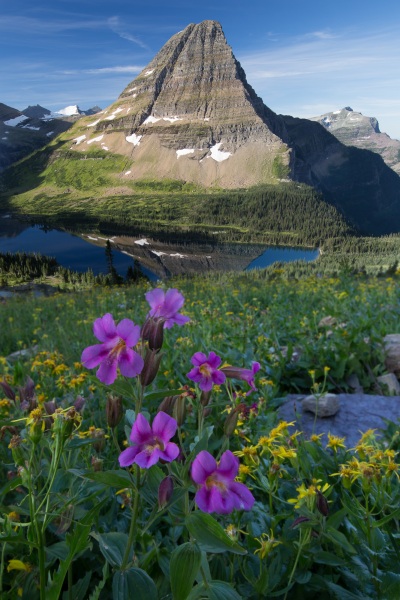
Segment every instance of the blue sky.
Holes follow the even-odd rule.
[[[171,36],[189,24],[212,18],[219,21],[237,59],[241,62],[249,82],[267,106],[278,113],[302,117],[311,117],[348,106],[359,112],[378,119],[382,131],[400,140],[400,0],[337,0],[328,3],[323,0],[172,0],[168,2],[161,0],[36,0],[0,0],[0,101],[19,109],[38,103],[55,111],[73,103],[85,109],[97,104],[103,108],[114,101]]]

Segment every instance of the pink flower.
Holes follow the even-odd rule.
[[[252,362],[252,369],[247,369],[239,367],[231,367],[233,366],[224,367],[220,370],[229,378],[237,379],[247,382],[251,389],[245,394],[248,395],[253,391],[257,391],[254,381],[255,374],[260,370],[260,364],[257,362]]]
[[[146,293],[145,297],[150,306],[151,309],[147,316],[148,319],[152,318],[156,321],[162,320],[164,323],[164,328],[170,328],[175,324],[180,326],[190,321],[189,317],[179,314],[179,311],[183,306],[185,300],[183,295],[176,289],[169,289],[165,294],[164,290],[158,288]]]
[[[187,375],[188,378],[197,383],[198,383],[201,390],[206,392],[211,390],[214,384],[216,385],[220,385],[225,382],[226,377],[224,373],[217,369],[221,363],[221,358],[212,351],[211,351],[207,357],[204,353],[200,352],[195,353],[192,358],[191,361],[194,367]]]
[[[119,457],[119,462],[121,467],[126,467],[135,463],[142,468],[149,468],[155,464],[161,459],[167,462],[171,462],[177,458],[179,454],[179,449],[177,445],[169,441],[175,434],[177,428],[177,424],[176,420],[165,413],[161,411],[154,418],[152,428],[146,418],[140,413],[138,414],[132,428],[130,439],[133,445],[122,452]]]
[[[111,314],[107,313],[102,317],[95,320],[93,327],[93,332],[95,336],[102,343],[87,347],[82,354],[81,361],[84,366],[90,369],[95,367],[100,366],[96,374],[99,380],[108,385],[113,383],[117,376],[117,368],[118,366],[122,375],[128,377],[134,377],[142,371],[144,362],[141,356],[131,348],[139,342],[140,332],[140,327],[136,325],[129,319],[124,319],[116,326],[113,318]]]
[[[207,513],[230,514],[234,509],[241,510],[250,510],[254,504],[255,500],[248,488],[243,484],[235,481],[239,467],[239,460],[235,457],[231,451],[227,450],[222,454],[219,464],[208,451],[201,451],[196,457],[191,468],[191,475],[194,482],[200,486],[195,497],[195,501],[200,510]]]

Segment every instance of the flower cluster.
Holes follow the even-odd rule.
[[[119,370],[122,376],[131,378],[139,376],[139,384],[144,387],[152,382],[159,368],[162,355],[160,351],[163,343],[163,330],[186,324],[191,319],[179,313],[184,303],[184,296],[177,289],[155,289],[144,295],[151,308],[142,327],[126,318],[116,324],[110,312],[95,320],[92,331],[100,343],[86,348],[82,354],[82,364],[88,368],[99,367],[96,374],[99,380],[107,386],[115,382]],[[164,399],[162,406],[172,407],[174,417],[160,408],[151,425],[140,409],[141,401],[136,406],[136,416],[130,434],[131,445],[121,452],[119,460],[120,467],[130,467],[134,464],[143,469],[149,469],[158,462],[169,463],[179,458],[182,449],[171,440],[184,420],[186,393]],[[244,484],[236,480],[240,476],[238,459],[229,449],[223,453],[219,462],[204,449],[195,458],[191,466],[192,480],[198,487],[195,497],[196,504],[203,512],[227,514],[235,510],[250,510],[255,502],[251,492]],[[253,361],[251,369],[235,367],[221,367],[222,359],[213,350],[207,354],[196,351],[191,360],[193,367],[186,377],[198,384],[201,394],[201,405],[208,405],[212,388],[223,384],[229,378],[245,381],[250,387],[249,393],[256,390],[254,378],[260,367],[259,363]],[[108,421],[113,427],[118,421],[117,399],[109,397],[107,403]],[[225,428],[225,435],[229,436],[236,425],[238,408],[234,407],[228,423]],[[174,483],[168,479],[168,489]]]

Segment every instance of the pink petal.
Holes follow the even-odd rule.
[[[239,467],[239,460],[229,449],[222,454],[217,470],[218,474],[229,480],[234,480],[237,475]]]
[[[130,348],[126,348],[120,352],[118,361],[120,370],[122,375],[126,377],[134,377],[139,374],[142,370],[144,365],[144,361],[142,357]]]
[[[207,356],[202,352],[197,352],[192,356],[191,361],[194,366],[200,366],[204,363],[207,362]]]
[[[81,361],[84,366],[89,369],[98,366],[101,362],[107,358],[109,352],[105,344],[95,344],[97,345],[90,346],[83,350],[81,357]]]
[[[229,492],[222,493],[220,489],[214,486],[210,489],[210,506],[213,512],[220,514],[228,514],[232,512],[235,508],[233,499]]]
[[[166,317],[173,317],[182,307],[184,303],[184,298],[182,294],[176,289],[168,289],[166,293],[164,303],[163,312]]]
[[[134,462],[139,466],[146,469],[152,466],[157,463],[160,458],[160,451],[155,447],[151,452],[143,451],[137,454]]]
[[[152,426],[152,431],[154,436],[162,440],[165,444],[175,435],[177,428],[177,421],[173,418],[164,412],[160,410],[155,417]]]
[[[170,329],[168,328],[170,328],[175,324],[179,326],[183,326],[185,324],[190,321],[190,317],[183,315],[178,313],[171,318],[167,319],[165,323],[164,324],[164,328]]]
[[[213,511],[212,510],[210,498],[210,490],[209,490],[204,486],[198,490],[195,496],[195,501],[199,509],[203,512],[209,513]]]
[[[197,383],[203,379],[203,375],[200,373],[199,368],[200,367],[194,367],[186,376],[193,381]]]
[[[137,445],[133,447],[129,447],[122,452],[119,456],[119,463],[121,467],[125,467],[129,466],[133,464],[136,456],[138,453],[140,449]]]
[[[248,488],[244,484],[236,482],[234,482],[229,486],[229,490],[232,496],[236,510],[251,510],[255,500],[252,494]]]
[[[105,384],[110,386],[114,382],[117,377],[117,360],[110,361],[106,358],[101,364],[96,374],[97,378]]]
[[[93,325],[93,333],[100,341],[104,342],[109,341],[116,336],[116,328],[114,320],[111,314],[107,312],[103,317],[96,319]]]
[[[145,297],[150,306],[152,310],[151,312],[156,311],[159,306],[160,305],[164,303],[165,295],[165,291],[159,288],[157,288],[145,294]]]
[[[138,343],[140,335],[140,326],[134,324],[131,320],[126,318],[126,319],[121,320],[116,329],[117,335],[125,341],[126,346],[131,347],[135,346]]]
[[[211,474],[215,472],[217,468],[217,464],[213,456],[209,452],[205,451],[201,451],[196,457],[192,464],[191,469],[191,475],[194,482],[198,484],[204,484],[206,480]]]
[[[207,378],[203,377],[199,384],[200,389],[203,391],[207,392],[211,390],[213,386],[213,382],[211,378]]]
[[[143,415],[140,412],[136,417],[135,421],[132,427],[131,435],[130,436],[130,440],[136,444],[141,445],[147,442],[153,437],[152,432],[150,425]]]
[[[214,369],[217,369],[218,367],[221,363],[221,358],[212,351],[211,351],[207,359],[208,364]]]
[[[216,370],[212,373],[212,379],[215,385],[220,385],[224,383],[226,379],[226,378],[225,374],[220,371]]]
[[[179,454],[179,448],[175,443],[169,442],[166,446],[164,450],[165,451],[160,451],[160,458],[165,461],[167,462],[171,462],[177,458]]]

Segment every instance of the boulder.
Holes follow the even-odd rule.
[[[398,377],[400,377],[400,334],[389,334],[384,337],[384,348],[386,356],[385,360],[385,364],[386,368],[389,372],[394,373]]]
[[[323,418],[333,416],[339,411],[340,407],[340,401],[338,396],[334,394],[329,393],[318,398],[314,395],[310,395],[302,400],[302,407],[303,411],[308,411],[316,414],[318,418]]]
[[[394,373],[389,373],[384,375],[377,377],[377,381],[384,394],[387,390],[389,396],[400,395],[400,384]]]
[[[303,409],[302,404],[304,396],[298,395],[292,395],[287,397],[278,409],[278,415],[281,420],[295,423],[291,430],[300,430],[308,437],[313,433],[330,433],[339,437],[344,437],[348,448],[354,447],[363,433],[369,429],[377,429],[377,438],[386,428],[386,420],[396,422],[400,419],[400,395],[388,397],[376,395],[354,394],[339,394],[340,410],[336,415],[322,419],[315,419],[315,415]],[[323,443],[328,441],[325,436]]]

